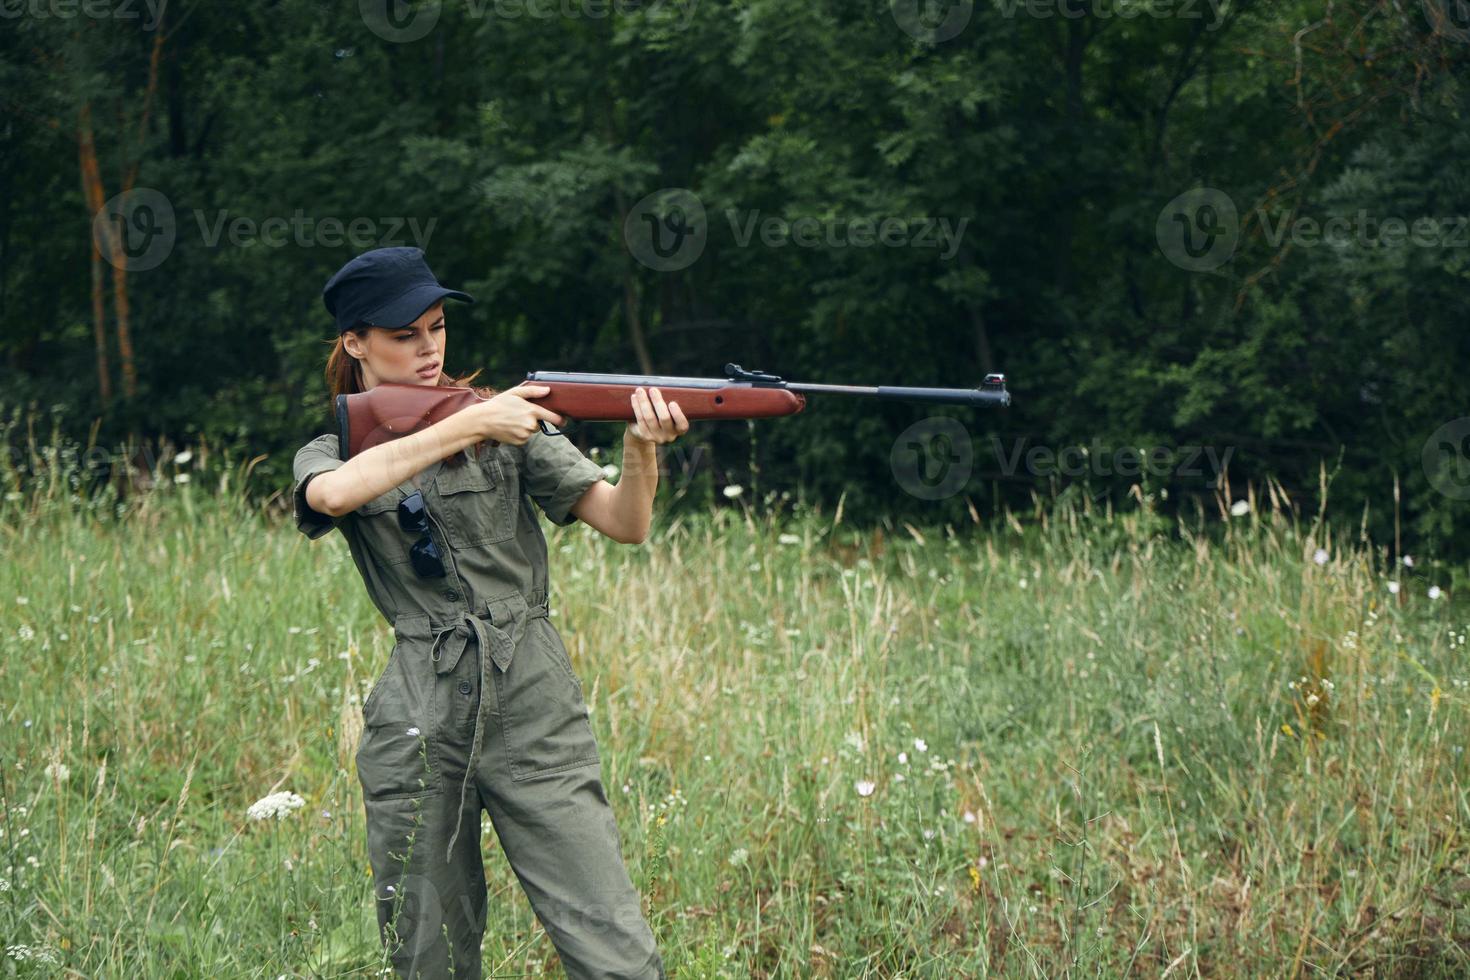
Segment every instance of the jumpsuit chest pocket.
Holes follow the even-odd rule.
[[[360,519],[359,523],[364,535],[371,543],[373,552],[387,565],[397,565],[408,561],[408,551],[414,540],[400,529],[397,519],[397,506],[404,496],[398,488],[393,488],[361,505],[355,513]]]
[[[443,529],[450,545],[457,548],[473,547],[505,541],[514,535],[516,522],[515,502],[518,496],[513,470],[505,465],[498,452],[485,450],[484,459],[471,458],[453,466],[445,463],[434,480],[437,500],[429,505],[430,513]]]

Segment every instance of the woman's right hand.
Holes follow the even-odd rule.
[[[460,414],[466,415],[476,431],[482,438],[519,445],[526,443],[538,430],[541,419],[559,427],[564,424],[564,417],[527,399],[543,397],[551,391],[550,386],[535,384],[522,384],[501,392],[489,399],[464,409]]]

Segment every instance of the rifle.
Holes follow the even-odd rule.
[[[807,393],[863,395],[883,399],[977,406],[1008,406],[1011,399],[1002,373],[987,374],[981,387],[966,389],[899,386],[866,386],[788,382],[770,373],[746,370],[733,363],[725,364],[726,378],[711,378],[548,371],[530,371],[523,382],[544,385],[552,390],[531,401],[578,423],[588,421],[635,421],[630,399],[636,387],[659,388],[666,401],[677,401],[688,420],[769,418],[794,414],[805,409]],[[335,405],[341,459],[345,460],[367,448],[411,434],[483,399],[468,387],[383,383],[365,392],[338,396]],[[541,431],[550,436],[566,435],[571,428],[559,430],[540,420]]]

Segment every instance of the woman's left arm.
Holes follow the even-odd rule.
[[[665,403],[660,390],[638,386],[631,398],[636,421],[629,424],[624,436],[623,466],[617,485],[612,485],[604,481],[592,485],[571,508],[571,514],[620,543],[638,544],[646,539],[651,524],[652,506],[658,483],[657,445],[669,443],[688,431],[689,423],[676,402]]]

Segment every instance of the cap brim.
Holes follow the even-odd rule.
[[[431,284],[422,284],[412,288],[389,303],[367,315],[366,320],[370,325],[397,328],[409,326],[434,304],[445,298],[451,298],[473,303],[472,297],[466,293]]]

